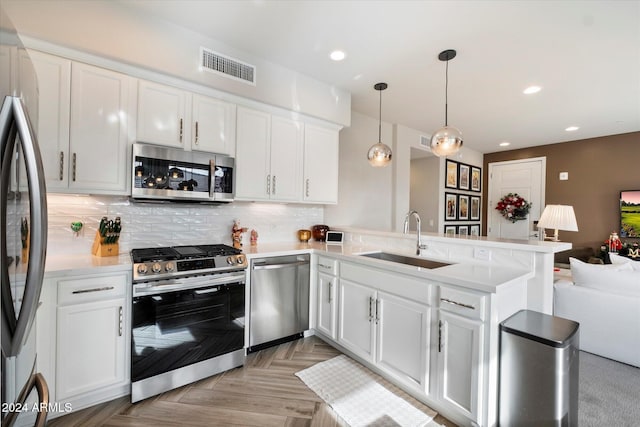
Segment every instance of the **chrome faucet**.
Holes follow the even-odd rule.
[[[419,215],[417,211],[411,210],[405,217],[403,231],[404,234],[407,234],[409,229],[409,222],[412,215],[416,217],[417,234],[416,255],[421,255],[421,250],[427,249],[427,245],[422,244],[421,239],[421,220]]]

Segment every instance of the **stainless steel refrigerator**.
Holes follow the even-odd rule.
[[[42,375],[37,373],[35,328],[34,323],[43,281],[47,241],[47,216],[46,193],[42,162],[34,130],[35,126],[27,111],[37,114],[38,100],[37,79],[33,68],[15,30],[0,3],[0,97],[2,103],[0,115],[1,183],[0,187],[1,241],[1,280],[2,426],[34,424],[38,426],[45,425],[48,405],[48,387]]]

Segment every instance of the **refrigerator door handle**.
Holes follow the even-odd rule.
[[[47,240],[47,215],[46,192],[42,161],[33,130],[20,98],[7,96],[4,101],[0,115],[0,134],[3,153],[3,172],[5,171],[4,164],[11,161],[8,156],[14,149],[16,138],[8,139],[17,132],[21,140],[29,191],[30,215],[30,231],[29,260],[27,268],[26,279],[21,308],[14,325],[7,323],[6,315],[2,317],[2,330],[3,336],[2,349],[7,358],[18,354],[27,335],[34,321],[41,290],[44,275]],[[2,252],[2,269],[3,287],[11,285],[6,280],[9,276],[6,260],[7,251],[5,239],[3,237]],[[8,180],[3,175],[2,192],[2,218],[6,220],[6,197],[9,185]],[[3,288],[2,293],[5,306],[7,309],[5,297],[7,290]],[[9,302],[11,309],[4,313],[14,313],[10,297]],[[5,221],[2,221],[3,225],[2,234],[6,235]],[[6,332],[10,332],[10,340],[4,337]]]
[[[34,373],[36,368],[35,363],[33,369],[28,381],[21,390],[16,400],[15,411],[8,412],[2,424],[4,426],[13,426],[17,418],[23,411],[26,406],[26,401],[34,387],[38,395],[38,413],[33,427],[45,427],[48,414],[49,401],[50,399],[48,386],[44,377],[41,373]]]

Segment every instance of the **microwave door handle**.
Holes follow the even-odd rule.
[[[43,281],[46,254],[47,236],[47,216],[46,191],[44,182],[42,161],[33,129],[20,99],[16,97],[5,98],[1,116],[5,121],[5,107],[10,102],[11,113],[7,113],[9,118],[9,123],[13,122],[21,138],[28,183],[30,208],[30,244],[28,264],[22,304],[11,339],[10,349],[3,346],[6,356],[13,356],[19,353],[23,341],[34,321]],[[5,129],[2,129],[2,137],[5,138]],[[3,185],[3,197],[5,192],[4,187],[7,183]],[[9,141],[10,145],[16,142],[14,138],[13,142]],[[3,203],[3,210],[7,205]],[[7,136],[13,133],[8,131]]]
[[[215,183],[215,174],[216,164],[215,157],[214,157],[210,160],[209,179],[209,196],[210,200],[215,200],[215,193],[214,189]]]

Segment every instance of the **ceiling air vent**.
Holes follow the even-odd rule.
[[[429,148],[430,146],[430,138],[426,136],[422,135],[421,134],[419,143],[421,147]]]
[[[203,47],[201,47],[201,67],[205,70],[247,83],[255,86],[256,68],[255,66],[245,63]]]

